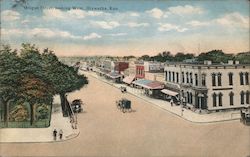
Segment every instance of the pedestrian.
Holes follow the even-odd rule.
[[[171,106],[173,106],[173,100],[171,98],[170,104],[171,102]]]
[[[57,136],[57,131],[58,130],[54,129],[53,134],[53,135],[55,141]]]
[[[59,131],[59,136],[60,140],[62,140],[63,134],[63,132],[61,128]]]

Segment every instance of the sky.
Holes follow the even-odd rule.
[[[201,1],[195,0],[127,0],[63,0],[0,0],[1,22],[1,42],[10,45],[14,48],[20,49],[21,43],[30,43],[35,44],[41,49],[48,48],[52,50],[59,56],[73,56],[106,55],[124,56],[131,55],[137,56],[146,55],[155,55],[164,51],[169,51],[173,54],[180,52],[197,54],[216,49],[222,50],[226,53],[236,53],[249,51],[249,20],[250,2],[246,0],[205,0]]]

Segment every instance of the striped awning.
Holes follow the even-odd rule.
[[[143,79],[138,79],[138,80],[131,82],[134,84],[140,86],[144,88],[151,89],[162,89],[164,88],[164,84],[160,82],[156,81],[149,80]]]
[[[134,75],[131,75],[126,77],[123,79],[123,83],[124,82],[128,84],[130,84],[134,81],[135,77]]]

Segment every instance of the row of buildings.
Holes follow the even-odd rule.
[[[135,61],[126,62],[124,61],[117,61],[103,60],[95,63],[95,71],[100,75],[112,80],[117,83],[124,83],[135,88],[139,88],[143,90],[145,94],[152,97],[165,100],[170,101],[178,105],[180,104],[192,110],[196,110],[210,112],[232,110],[250,107],[250,86],[249,81],[250,65],[246,65],[233,61],[229,61],[225,64],[214,64],[210,61],[204,61],[204,63],[184,63],[186,62],[178,63],[171,62],[161,63],[157,62]]]

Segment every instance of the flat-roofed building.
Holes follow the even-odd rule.
[[[184,63],[173,63],[169,62],[165,64],[164,73],[166,88],[174,92],[179,93],[179,98],[182,104],[184,104],[188,107],[195,110],[195,109],[212,111],[246,108],[250,106],[249,100],[250,88],[249,81],[250,65],[244,65],[237,62],[230,61],[226,64],[212,64],[211,61],[205,61],[204,64]]]

